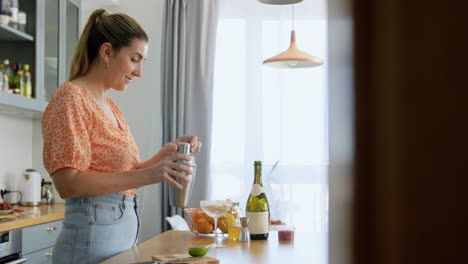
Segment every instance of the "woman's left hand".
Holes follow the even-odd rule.
[[[185,135],[178,138],[174,141],[175,143],[182,142],[190,143],[191,147],[191,153],[199,153],[201,149],[202,142],[198,140],[197,136],[191,135]]]

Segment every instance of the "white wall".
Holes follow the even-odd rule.
[[[18,190],[20,178],[25,170],[32,167],[32,124],[30,119],[26,117],[22,117],[0,113],[0,189]]]

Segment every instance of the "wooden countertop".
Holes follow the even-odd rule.
[[[208,253],[209,256],[219,259],[221,264],[247,263],[264,264],[289,263],[302,263],[327,264],[327,237],[326,233],[298,232],[296,229],[294,242],[279,242],[277,236],[277,232],[271,230],[269,239],[260,241],[242,242],[228,240],[226,236],[223,241],[224,248],[210,249]],[[188,231],[173,231],[171,230],[154,237],[142,243],[131,249],[101,263],[110,264],[131,263],[145,261],[150,261],[152,255],[163,254],[187,254],[187,250],[189,246],[202,245],[207,245],[213,243],[213,236],[201,235],[197,236]]]
[[[12,220],[8,221],[4,219],[0,219],[0,232],[23,228],[64,219],[64,208],[65,208],[63,203],[55,203],[50,205],[28,206],[24,206],[18,207],[25,210],[24,215],[22,216],[17,216]]]

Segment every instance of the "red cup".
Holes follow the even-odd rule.
[[[294,241],[294,237],[295,229],[293,226],[283,226],[285,227],[281,227],[278,231],[278,240],[281,242],[292,242]]]

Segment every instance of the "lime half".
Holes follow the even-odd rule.
[[[190,247],[188,250],[189,255],[193,257],[202,257],[207,254],[208,250],[208,247]]]

